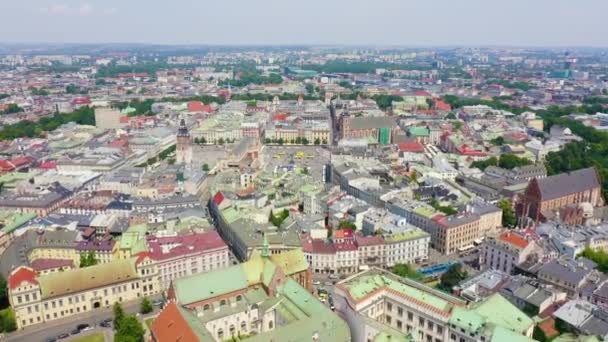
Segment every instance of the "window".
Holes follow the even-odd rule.
[[[408,312],[408,321],[413,321],[413,314],[412,312]]]
[[[419,318],[419,325],[420,327],[424,327],[424,324],[425,322],[424,318],[420,317]]]
[[[222,306],[226,305],[226,300],[221,300],[220,302],[220,306]]]
[[[222,328],[218,329],[217,336],[218,334],[218,339],[223,340],[224,333]]]
[[[22,297],[21,296],[17,296],[17,301],[19,304],[22,303]]]
[[[436,330],[438,334],[442,334],[443,332],[443,328],[439,325],[437,325],[436,328]]]
[[[271,319],[268,323],[268,328],[269,330],[273,329],[273,322]]]
[[[210,309],[210,305],[209,304],[205,304],[203,308],[204,311],[206,311]]]
[[[387,311],[392,311],[392,305],[391,303],[387,303],[387,308],[386,306]]]
[[[241,295],[237,295],[236,300],[238,302],[240,302],[242,300],[242,296]]]
[[[429,321],[427,321],[427,328],[432,331],[434,327],[434,326],[433,322]]]
[[[242,321],[240,325],[240,327],[242,331],[246,331],[247,329],[247,325],[245,321]]]
[[[398,310],[398,316],[401,317],[403,316],[403,308],[399,307],[398,306],[397,312]]]
[[[402,327],[402,321],[398,320],[397,319],[396,324],[398,329],[401,329]]]
[[[386,322],[387,324],[391,324],[391,316],[387,315],[386,316]]]
[[[450,337],[451,340],[456,340],[456,336],[453,332]]]
[[[230,325],[229,329],[231,337],[232,336],[236,335],[235,334],[235,331],[236,329],[234,325]]]

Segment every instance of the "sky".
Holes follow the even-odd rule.
[[[605,22],[608,0],[304,0],[93,0],[0,0],[0,42],[9,43],[133,43],[243,45],[318,44],[341,45],[462,46],[608,46],[608,26]]]

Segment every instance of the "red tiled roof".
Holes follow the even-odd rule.
[[[436,99],[434,103],[435,109],[441,111],[447,111],[451,110],[451,105],[441,100],[437,99]]]
[[[337,229],[339,230],[335,230],[333,234],[334,238],[339,239],[349,239],[353,237],[353,235],[352,230],[348,229]]]
[[[284,113],[280,113],[273,115],[272,121],[281,121],[286,120],[289,116],[288,114]]]
[[[0,171],[13,171],[15,168],[13,164],[6,160],[0,160]]]
[[[529,241],[524,237],[518,234],[509,232],[508,232],[501,234],[499,237],[500,240],[507,243],[519,248],[526,248],[529,243]]]
[[[90,104],[92,103],[90,99],[86,97],[77,97],[72,100],[72,104]]]
[[[29,164],[33,161],[32,160],[30,157],[24,156],[19,156],[10,160],[10,163],[14,165],[16,167],[24,166]]]
[[[409,142],[399,143],[398,145],[401,152],[411,152],[420,153],[424,152],[424,147],[420,142],[416,141],[411,141],[413,142]]]
[[[57,167],[57,162],[53,160],[48,160],[50,161],[45,161],[40,164],[39,167],[41,169],[56,169]]]
[[[197,336],[189,325],[186,319],[182,315],[176,303],[171,300],[160,313],[156,319],[153,322],[151,326],[151,331],[155,342],[198,342],[199,340]]]
[[[425,91],[417,91],[413,94],[416,96],[431,96],[431,94],[429,92]]]
[[[8,282],[10,289],[14,289],[21,285],[24,282],[28,282],[34,284],[38,284],[36,277],[36,273],[31,269],[25,267],[21,267],[15,272],[9,276]]]
[[[213,202],[218,206],[222,203],[225,198],[223,194],[221,192],[217,192],[214,196],[213,198]]]
[[[161,237],[157,238],[153,236],[148,238],[149,251],[148,255],[151,259],[158,260],[163,260],[186,255],[228,247],[216,231],[208,231],[208,232],[170,237]],[[174,245],[178,244],[167,251],[162,250],[168,245]]]
[[[189,113],[190,112],[206,112],[208,113],[213,111],[213,109],[211,106],[207,105],[200,101],[189,101],[187,105]]]

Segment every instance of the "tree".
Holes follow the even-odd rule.
[[[77,94],[78,92],[78,87],[75,86],[77,85],[72,84],[68,84],[70,85],[67,85],[65,90],[67,94]]]
[[[277,141],[277,142],[279,145],[283,145],[284,143],[284,142],[283,138],[279,138]]]
[[[307,138],[302,138],[302,144],[307,145],[309,144],[309,142]]]
[[[207,142],[206,138],[205,137],[201,137],[199,141],[200,141],[200,144],[206,144]]]
[[[516,223],[516,217],[512,204],[510,200],[505,198],[500,200],[499,201],[497,205],[502,211],[502,224],[504,227],[508,227],[510,228],[515,227]]]
[[[449,113],[445,118],[445,119],[450,120],[457,120],[457,118],[455,114],[453,113]]]
[[[459,121],[452,121],[451,123],[453,127],[456,131],[460,131],[462,129],[463,125],[463,123]]]
[[[5,279],[1,274],[0,277],[0,309],[3,309],[8,307],[9,305],[7,293],[7,283]]]
[[[495,138],[489,141],[491,142],[491,143],[497,146],[502,146],[505,142],[503,137],[501,136]]]
[[[143,342],[144,340],[145,331],[142,325],[137,318],[133,315],[124,316],[120,321],[119,326],[115,326],[115,330],[114,341],[128,341]]]
[[[355,231],[357,227],[356,226],[354,223],[346,220],[343,220],[338,223],[338,228],[343,229],[348,229],[352,231]]]
[[[210,170],[209,165],[206,163],[205,162],[202,166],[202,171],[207,172]]]
[[[99,262],[96,258],[95,252],[96,251],[92,250],[86,253],[81,253],[80,258],[80,268],[88,267],[91,266],[95,265]]]
[[[583,252],[579,255],[591,260],[597,264],[597,269],[603,272],[608,272],[608,253],[600,249],[593,249],[588,247],[583,250]]]
[[[491,157],[485,160],[481,160],[475,161],[471,163],[471,167],[474,167],[479,169],[483,171],[489,166],[497,166],[498,164],[498,159],[495,157]]]
[[[512,168],[533,164],[531,163],[533,162],[526,158],[521,158],[513,154],[502,154],[500,157],[499,161],[498,166],[505,169],[514,169]]]
[[[270,144],[272,142],[270,138],[266,138],[265,140],[265,144]]]
[[[422,275],[415,270],[411,265],[407,264],[397,264],[392,267],[392,272],[402,277],[410,278],[411,279],[416,280],[420,280],[422,279]]]
[[[16,321],[15,314],[12,308],[10,308],[10,307],[0,311],[0,331],[7,332],[12,332],[17,330],[17,326]]]
[[[457,285],[463,280],[467,278],[468,274],[463,268],[461,264],[459,263],[450,267],[445,273],[441,275],[440,280],[441,287],[446,290],[451,292],[452,288]]]
[[[314,141],[314,145],[320,145],[321,143],[320,139],[318,138],[317,137]]]
[[[142,314],[146,314],[152,312],[154,309],[152,304],[148,298],[146,297],[144,297],[141,302],[140,307],[140,313]]]
[[[124,310],[119,302],[116,302],[113,306],[113,320],[114,328],[117,332],[125,316]]]

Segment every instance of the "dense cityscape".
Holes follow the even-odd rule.
[[[608,339],[608,136],[608,50],[599,48],[425,47],[313,45],[267,46],[80,44],[0,44],[0,341],[144,342],[236,341],[477,342],[594,342]]]

